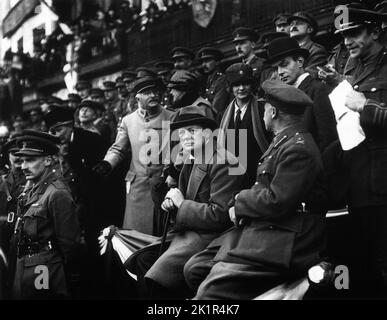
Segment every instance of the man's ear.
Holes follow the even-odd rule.
[[[311,35],[312,34],[314,30],[313,27],[309,26],[308,25],[307,32],[307,33]]]
[[[303,68],[305,63],[305,58],[301,56],[300,55],[297,59],[297,62],[300,68]]]
[[[53,157],[51,156],[46,156],[45,161],[45,167],[48,167],[52,165],[53,163]]]
[[[278,109],[276,107],[272,106],[272,119],[276,119],[278,116]]]

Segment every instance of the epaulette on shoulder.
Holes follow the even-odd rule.
[[[305,144],[305,139],[302,133],[297,132],[294,137],[295,141],[295,144]]]
[[[60,180],[59,179],[54,181],[53,180],[52,184],[55,188],[60,189],[67,189],[67,188],[64,183]]]

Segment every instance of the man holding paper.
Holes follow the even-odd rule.
[[[364,133],[365,139],[351,149],[343,152],[342,157],[344,168],[348,170],[348,181],[347,200],[352,223],[350,227],[356,234],[356,241],[353,245],[356,249],[356,262],[349,271],[352,278],[352,287],[362,295],[371,295],[377,297],[387,297],[387,285],[387,105],[387,49],[378,42],[377,28],[381,23],[381,16],[375,12],[361,9],[347,8],[348,19],[338,26],[336,33],[341,33],[350,56],[344,71],[344,75],[352,87],[346,90],[344,105],[360,115],[360,126]]]

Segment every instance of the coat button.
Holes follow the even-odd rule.
[[[259,162],[258,165],[259,166],[263,163],[261,162]]]
[[[151,137],[149,136],[148,135],[146,142],[147,143],[149,143],[151,141]]]
[[[357,85],[355,85],[354,88],[356,90],[360,87]]]
[[[273,230],[274,228],[271,224],[269,227],[270,230]]]
[[[151,150],[148,150],[147,152],[147,156],[150,156],[151,154]]]
[[[374,87],[375,88],[371,88],[371,92],[375,92],[377,89]]]
[[[266,173],[265,169],[263,172],[262,170],[262,174],[265,174]]]
[[[152,162],[150,162],[146,165],[149,167],[152,166]],[[151,175],[150,174],[150,176],[151,176]]]

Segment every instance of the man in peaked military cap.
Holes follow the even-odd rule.
[[[122,73],[122,78],[128,92],[129,92],[128,107],[128,114],[132,113],[133,112],[138,108],[137,103],[135,98],[135,94],[133,91],[133,84],[136,79],[137,74],[135,71],[131,70],[127,70]]]
[[[151,188],[160,178],[163,166],[159,159],[162,141],[166,139],[168,132],[162,131],[162,122],[169,120],[173,112],[162,108],[160,104],[161,97],[164,86],[160,79],[152,77],[144,77],[136,80],[133,87],[139,107],[136,111],[124,117],[119,128],[115,141],[108,151],[103,161],[97,165],[94,169],[99,175],[108,176],[114,167],[127,160],[127,156],[131,154],[130,163],[130,169],[127,173],[126,179],[127,187],[126,204],[125,215],[123,223],[123,228],[128,229],[132,229],[149,234],[153,234],[153,217],[154,207],[151,195]],[[150,131],[157,132],[158,139],[151,136]]]
[[[136,70],[137,74],[136,77],[137,79],[145,77],[150,77],[157,78],[157,74],[155,70],[151,68],[141,66],[143,67],[138,67]]]
[[[155,64],[155,67],[157,71],[157,76],[162,79],[163,82],[166,87],[173,73],[174,65],[171,61],[162,61]],[[172,97],[169,90],[165,90],[162,99],[162,104],[164,108],[168,108],[172,106]]]
[[[69,295],[69,289],[64,266],[68,266],[74,259],[80,243],[80,230],[78,218],[76,214],[73,198],[65,185],[52,170],[54,163],[53,157],[59,150],[58,146],[59,142],[58,138],[49,134],[32,130],[25,130],[18,140],[19,150],[16,154],[22,158],[22,169],[28,182],[26,189],[18,204],[18,221],[15,232],[17,244],[17,259],[12,294],[15,299],[60,298]],[[36,270],[35,266],[45,266],[47,283],[41,287],[36,286]]]
[[[200,61],[205,74],[207,75],[207,78],[205,92],[205,98],[211,103],[212,107],[217,113],[219,118],[222,115],[228,104],[230,99],[230,95],[227,91],[227,82],[225,77],[223,73],[220,69],[220,64],[223,57],[223,53],[219,49],[211,47],[205,47],[200,49],[197,55]]]
[[[289,34],[290,34],[290,26],[288,20],[288,19],[291,15],[288,13],[280,13],[273,19],[273,23],[274,23],[276,30],[276,32],[283,32]]]
[[[233,42],[235,46],[236,51],[238,55],[242,60],[242,62],[248,65],[253,69],[253,73],[256,80],[256,84],[259,85],[265,80],[266,80],[267,72],[265,72],[265,75],[261,73],[266,69],[270,67],[264,63],[263,59],[256,56],[254,51],[257,40],[258,42],[259,36],[257,32],[250,28],[241,27],[236,29],[233,33]]]
[[[208,246],[206,250],[192,257],[185,267],[186,280],[194,291],[198,286],[205,270],[210,272],[197,290],[196,299],[251,299],[283,282],[294,279],[302,275],[319,260],[319,256],[324,248],[324,200],[320,193],[323,166],[319,151],[312,137],[302,125],[302,115],[307,107],[313,103],[303,91],[278,81],[264,81],[263,86],[265,107],[264,120],[266,128],[274,133],[274,138],[268,149],[261,158],[257,168],[256,182],[251,188],[239,192],[230,203],[229,216],[236,226]]]
[[[296,12],[291,16],[287,19],[290,25],[290,36],[297,40],[301,48],[309,50],[309,56],[305,63],[305,67],[309,73],[310,72],[313,77],[317,77],[317,71],[316,67],[325,65],[327,62],[327,54],[326,50],[323,46],[312,41],[313,36],[317,33],[318,29],[318,25],[314,17],[310,14],[306,12]]]
[[[176,47],[172,49],[171,53],[171,57],[174,63],[174,68],[177,70],[190,70],[191,67],[195,56],[193,52],[189,49],[185,47]]]
[[[82,100],[88,98],[90,94],[90,89],[92,88],[91,83],[85,80],[79,80],[76,85],[75,88],[77,91]]]
[[[123,80],[122,76],[116,78],[115,83],[116,81],[116,88],[118,92],[118,96],[120,103],[119,108],[116,112],[118,117],[118,122],[120,122],[124,116],[128,113],[128,105],[130,97],[130,93],[127,89],[125,82]]]
[[[350,55],[343,74],[354,89],[346,95],[345,105],[360,115],[360,123],[365,135],[365,140],[359,145],[351,150],[345,151],[339,149],[337,153],[340,168],[347,170],[348,174],[346,178],[348,185],[346,192],[349,212],[352,217],[350,227],[356,234],[356,243],[352,244],[357,249],[353,256],[353,265],[349,267],[352,271],[352,287],[355,291],[356,298],[362,298],[366,293],[368,298],[386,298],[387,286],[387,221],[385,213],[387,212],[387,177],[385,173],[385,166],[387,154],[387,62],[387,49],[378,41],[377,36],[383,17],[378,13],[373,11],[348,7],[348,21],[341,24],[336,32],[341,33]]]

